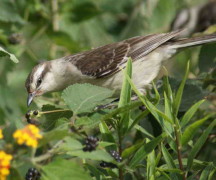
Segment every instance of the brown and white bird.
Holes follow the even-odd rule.
[[[75,83],[89,83],[115,90],[117,95],[120,91],[122,86],[123,74],[121,69],[125,67],[129,56],[132,58],[133,66],[133,72],[132,77],[135,84],[142,93],[156,76],[157,76],[164,61],[170,58],[180,50],[187,47],[208,43],[216,41],[216,34],[208,35],[185,39],[179,39],[177,38],[183,31],[174,31],[174,32],[158,34],[154,34],[146,36],[142,36],[136,37],[119,42],[99,47],[89,51],[84,52],[49,61],[43,62],[35,66],[28,76],[25,84],[28,94],[27,104],[30,105],[35,96],[39,96],[45,93],[55,91],[59,91]]]
[[[201,4],[187,8],[181,9],[176,15],[171,24],[171,28],[170,26],[171,31],[177,30],[180,29],[185,29],[184,33],[181,34],[181,37],[187,37],[197,32],[202,32],[212,25],[216,24],[216,0],[210,0],[209,2],[202,4]]]

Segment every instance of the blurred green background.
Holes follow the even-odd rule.
[[[19,125],[20,119],[25,122],[24,115],[27,111],[26,102],[26,98],[27,94],[24,85],[26,77],[34,65],[43,60],[55,59],[67,55],[72,54],[99,46],[118,41],[135,36],[169,31],[170,24],[175,15],[181,8],[193,6],[208,1],[200,0],[18,0],[0,0],[0,45],[8,51],[15,54],[20,61],[17,65],[5,58],[0,59],[0,122],[2,125],[9,122],[13,122]],[[171,68],[169,68],[172,75],[176,77],[181,77],[184,72],[185,64],[191,58],[192,64],[190,77],[195,78],[201,73],[200,67],[204,67],[207,72],[212,66],[215,45],[210,45],[212,49],[211,53],[201,49],[201,55],[199,46],[181,53],[173,59]],[[46,97],[41,97],[36,101],[39,106],[50,99]],[[54,97],[59,95],[54,93]],[[208,59],[205,55],[208,54]],[[204,61],[204,64],[199,63]]]

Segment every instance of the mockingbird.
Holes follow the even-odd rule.
[[[199,45],[216,41],[216,34],[208,35],[185,39],[176,39],[183,32],[179,30],[173,32],[134,37],[123,41],[99,47],[92,50],[72,55],[49,61],[42,62],[33,68],[28,77],[25,84],[28,94],[27,105],[29,106],[35,96],[39,96],[45,93],[53,91],[59,91],[75,83],[89,83],[115,90],[116,94],[120,92],[122,84],[123,76],[121,69],[125,67],[129,56],[132,58],[133,66],[132,80],[140,91],[144,91],[149,84],[158,74],[163,62],[171,57],[179,51],[180,49],[192,46]]]

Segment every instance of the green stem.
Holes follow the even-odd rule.
[[[60,112],[71,111],[70,109],[65,109],[63,110],[56,110],[46,111],[40,112],[40,115],[52,113]]]
[[[186,180],[186,175],[184,171],[182,160],[181,150],[180,135],[180,131],[179,129],[176,121],[178,120],[175,118],[175,124],[174,128],[176,140],[176,145],[178,160],[179,164],[179,168],[183,173],[183,179]]]

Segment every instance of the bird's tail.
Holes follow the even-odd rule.
[[[208,43],[215,42],[216,42],[216,33],[213,33],[215,34],[201,36],[197,37],[195,37],[184,39],[177,40],[171,43],[171,48],[178,49],[179,49],[187,47],[196,46]]]

